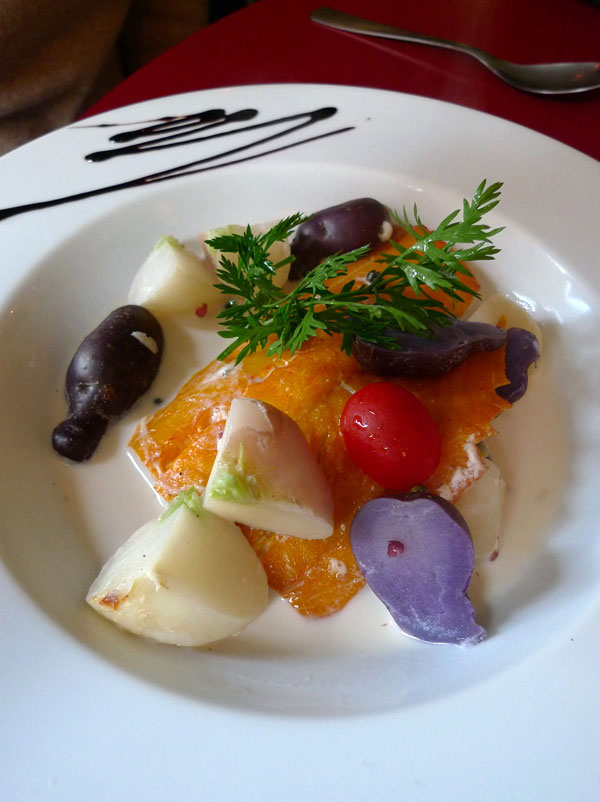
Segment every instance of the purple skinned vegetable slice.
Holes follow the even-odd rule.
[[[528,388],[528,371],[531,366],[537,364],[540,357],[540,348],[536,336],[528,330],[516,327],[512,327],[507,330],[505,368],[508,383],[497,388],[496,393],[512,404],[521,399]]]
[[[506,342],[506,330],[490,324],[457,320],[447,326],[434,328],[430,338],[399,330],[388,331],[398,345],[396,349],[384,348],[356,337],[353,346],[353,354],[361,366],[369,372],[388,377],[408,376],[419,377],[439,375],[461,364],[473,350],[486,351],[499,349]]]
[[[368,502],[359,510],[351,526],[350,536],[352,548],[359,567],[372,591],[385,605],[399,627],[405,634],[425,642],[464,645],[477,644],[487,636],[485,630],[475,622],[474,609],[466,593],[474,567],[474,550],[468,527],[458,510],[445,500],[425,492],[415,492],[381,497]]]
[[[299,226],[291,243],[291,253],[294,258],[290,268],[290,278],[298,280],[328,257],[338,252],[344,253],[369,244],[373,248],[381,244],[386,222],[391,233],[391,228],[388,208],[376,200],[368,197],[355,199],[320,210]]]
[[[52,444],[57,453],[73,461],[81,462],[90,458],[95,451],[107,428],[109,421],[129,409],[141,395],[147,391],[156,376],[162,358],[163,336],[159,322],[146,308],[136,305],[126,305],[114,310],[82,341],[68,367],[65,384],[69,408],[67,418],[56,426],[52,434]]]

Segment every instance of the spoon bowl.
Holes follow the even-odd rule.
[[[371,21],[329,8],[319,8],[310,13],[310,19],[325,26],[352,33],[429,45],[461,52],[476,59],[496,75],[512,86],[523,91],[539,94],[566,94],[589,91],[600,87],[600,62],[573,62],[534,64],[520,64],[497,58],[478,48],[465,44],[407,31],[391,26]]]

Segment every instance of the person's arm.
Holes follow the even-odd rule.
[[[183,40],[207,24],[209,15],[209,0],[137,0],[133,0],[129,14],[122,31],[119,43],[119,50],[124,70],[128,74],[138,69],[166,50]]]
[[[207,17],[207,0],[66,0],[3,0],[0,4],[0,155],[44,133],[69,123],[133,70],[203,26]]]

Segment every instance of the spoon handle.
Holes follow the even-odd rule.
[[[310,13],[310,20],[342,31],[429,45],[462,52],[481,60],[485,58],[486,54],[471,46],[423,34],[419,34],[345,13],[337,10],[323,7],[316,9]]]

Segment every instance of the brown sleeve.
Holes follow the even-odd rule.
[[[189,36],[206,25],[208,21],[208,0],[134,0],[120,38],[120,54],[126,74],[136,70],[163,52]]]
[[[206,20],[206,0],[64,0],[1,0],[0,5],[0,155],[33,138],[70,122],[123,78],[125,74],[197,30]]]

